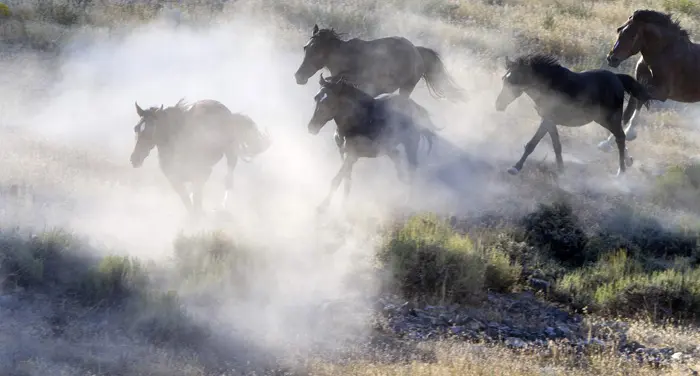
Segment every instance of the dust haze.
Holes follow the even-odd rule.
[[[519,188],[520,177],[503,176],[503,171],[518,159],[539,120],[526,96],[516,101],[503,113],[496,113],[493,103],[501,87],[502,62],[481,58],[466,49],[441,43],[440,33],[453,32],[450,26],[416,14],[387,11],[382,23],[374,26],[374,35],[360,35],[320,19],[320,27],[335,27],[353,37],[405,36],[416,44],[434,48],[442,54],[448,70],[469,95],[466,103],[456,104],[431,98],[421,80],[412,98],[429,110],[436,125],[444,127],[429,157],[421,146],[418,198],[407,205],[403,202],[406,192],[388,158],[360,160],[353,173],[353,192],[344,206],[341,188],[337,193],[328,214],[319,217],[315,212],[341,162],[332,137],[335,127],[332,121],[315,137],[305,129],[314,109],[313,95],[318,91],[318,73],[303,87],[294,82],[293,74],[303,59],[302,50],[314,22],[296,26],[286,25],[281,17],[262,16],[244,2],[207,26],[176,25],[167,18],[117,33],[88,29],[78,32],[57,57],[20,52],[2,60],[1,122],[6,129],[0,140],[3,187],[20,186],[19,200],[3,202],[2,223],[41,230],[58,226],[88,237],[108,253],[119,252],[167,265],[178,232],[224,229],[259,251],[267,264],[260,270],[250,270],[254,282],[246,299],[217,290],[219,303],[212,306],[188,305],[194,315],[232,337],[245,335],[270,352],[309,351],[319,341],[337,343],[369,333],[368,310],[382,278],[372,274],[369,259],[376,246],[378,225],[406,211],[432,210],[455,215],[469,215],[530,205],[534,201]],[[181,97],[190,102],[206,98],[218,100],[235,112],[245,113],[272,136],[272,147],[249,163],[240,162],[235,170],[231,218],[223,220],[213,213],[195,229],[186,219],[186,211],[158,168],[155,149],[140,169],[132,168],[128,159],[134,145],[135,100],[143,107],[175,104]],[[637,188],[633,177],[624,182],[610,180],[617,162],[615,153],[603,154],[594,145],[608,134],[592,123],[580,129],[561,129],[565,163],[571,172],[560,180],[564,190],[590,189],[618,192]],[[205,188],[205,210],[216,210],[223,193],[224,162],[218,164]],[[525,168],[539,160],[554,165],[551,145],[546,137],[530,157]],[[514,54],[507,35],[492,35],[493,49]],[[584,165],[600,165],[595,174],[579,175]],[[347,309],[328,309],[335,303]]]

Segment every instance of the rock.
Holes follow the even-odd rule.
[[[676,360],[674,361],[679,361],[683,359],[683,355],[685,355],[681,352],[676,352],[671,355],[671,359]]]
[[[559,322],[556,325],[556,329],[562,333],[562,335],[569,337],[572,333],[571,330],[566,324]]]
[[[551,285],[550,283],[544,280],[536,278],[530,278],[528,282],[530,286],[534,289],[542,291],[549,291],[549,289]]]
[[[545,335],[548,337],[553,338],[557,337],[557,334],[554,328],[547,326],[544,330]]]
[[[476,331],[482,330],[484,327],[484,325],[480,322],[476,320],[472,320],[468,325],[469,329]]]
[[[464,331],[464,327],[460,326],[454,326],[450,328],[450,332],[453,334],[459,334],[463,332]]]
[[[523,348],[527,346],[527,343],[519,338],[515,337],[508,337],[506,340],[506,345],[510,347],[517,348]]]

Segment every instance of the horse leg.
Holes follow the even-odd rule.
[[[345,138],[339,134],[337,130],[336,131],[334,135],[334,140],[338,148],[339,153],[341,157],[341,161],[344,156],[345,152],[344,147],[345,142]]]
[[[534,150],[537,145],[541,140],[548,132],[551,127],[556,126],[548,121],[543,119],[536,132],[529,142],[525,145],[523,154],[519,161],[512,167],[507,170],[511,175],[515,175],[519,173],[523,166],[527,158]]]
[[[399,95],[409,98],[416,86],[420,79],[420,77],[419,76],[418,80],[413,81],[399,88]]]
[[[175,191],[185,206],[188,212],[192,212],[192,202],[190,197],[188,193],[182,180],[172,176],[168,176],[167,178],[172,187]]]
[[[615,138],[615,141],[617,145],[619,157],[619,168],[616,176],[619,176],[625,172],[628,164],[632,165],[632,158],[627,159],[626,140],[626,136],[622,126],[622,114],[620,109],[607,118],[605,126],[612,134]]]
[[[225,155],[227,162],[227,171],[224,180],[224,184],[225,192],[222,201],[221,205],[224,210],[228,209],[228,198],[231,191],[233,187],[233,176],[234,170],[237,164],[238,158],[237,154],[234,149],[225,151]]]
[[[633,141],[637,136],[636,125],[634,121],[644,104],[635,98],[630,96],[627,106],[624,111],[622,119],[622,123],[627,125],[624,131],[625,131],[627,141]],[[599,148],[607,153],[612,149],[611,145],[615,136],[611,133],[607,139],[599,143]]]
[[[414,194],[414,188],[418,164],[418,160],[417,155],[421,136],[417,135],[406,142],[404,144],[408,166],[409,173],[408,180],[409,189],[408,198],[408,202],[412,202]]]
[[[630,141],[635,140],[637,136],[635,120],[636,116],[644,105],[642,102],[631,96],[630,96],[627,106],[624,111],[623,119],[623,123],[628,125],[625,130],[627,140]],[[636,80],[642,83],[647,83],[652,82],[654,78],[647,64],[641,58],[636,67],[635,75]],[[598,148],[606,152],[611,152],[614,135],[610,134],[606,140],[602,141],[598,144]],[[647,85],[645,85],[649,91],[651,88]],[[654,93],[650,91],[653,97]]]
[[[351,173],[353,165],[357,162],[357,157],[353,154],[347,154],[343,163],[340,169],[334,178],[332,179],[331,184],[329,191],[327,195],[322,202],[317,208],[317,211],[324,211],[329,205],[333,195],[339,186],[343,179],[347,177]]]
[[[396,148],[390,150],[387,154],[388,156],[394,164],[397,171],[397,176],[400,181],[405,183],[407,182],[406,177],[402,168],[402,163],[400,156],[400,151]]]
[[[564,168],[562,153],[562,147],[560,141],[560,139],[556,125],[553,123],[548,131],[550,135],[555,155],[556,162],[558,171],[562,172]]]

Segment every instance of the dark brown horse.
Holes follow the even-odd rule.
[[[525,93],[534,101],[536,110],[542,119],[539,127],[532,139],[526,144],[522,158],[507,171],[514,175],[521,170],[527,158],[546,134],[550,135],[553,145],[558,169],[563,170],[562,149],[558,133],[557,126],[578,127],[593,122],[598,123],[614,135],[619,153],[619,166],[618,175],[625,172],[626,166],[632,164],[632,159],[626,156],[625,135],[622,125],[622,121],[625,91],[642,103],[648,103],[649,95],[643,86],[630,76],[599,69],[580,72],[574,72],[559,64],[554,57],[541,54],[520,57],[513,61],[506,58],[506,73],[503,77],[503,88],[496,101],[496,109],[503,112],[510,103]]]
[[[412,184],[418,164],[417,154],[421,138],[426,138],[429,143],[428,153],[430,152],[434,131],[438,129],[431,121],[427,110],[411,99],[397,94],[383,94],[373,97],[349,83],[344,81],[341,77],[324,79],[321,74],[320,81],[321,89],[314,98],[316,105],[313,115],[308,124],[308,131],[312,134],[317,134],[327,122],[334,120],[337,125],[338,132],[345,142],[338,147],[344,150],[344,159],[340,169],[332,181],[330,191],[318,208],[321,212],[328,206],[333,194],[345,179],[345,196],[350,195],[352,168],[359,158],[376,158],[384,154],[394,162],[400,180]],[[408,164],[409,176],[407,180],[403,174],[399,145],[403,145]]]
[[[304,59],[295,74],[296,84],[305,85],[310,77],[323,68],[327,68],[334,77],[342,75],[346,81],[350,82],[373,97],[386,93],[392,93],[399,89],[399,94],[409,97],[421,78],[425,79],[430,92],[433,97],[463,100],[462,90],[454,82],[446,70],[438,52],[425,47],[416,46],[405,38],[395,36],[369,40],[356,39],[342,40],[339,34],[332,29],[319,29],[318,25],[314,25],[311,38],[304,47]]]
[[[174,107],[152,107],[144,110],[136,102],[135,107],[140,120],[134,128],[136,135],[136,144],[131,156],[131,162],[134,168],[140,167],[153,148],[157,148],[159,165],[164,174],[190,213],[197,214],[201,212],[203,186],[211,174],[214,165],[225,156],[227,161],[227,172],[224,180],[225,192],[222,204],[225,209],[229,193],[233,184],[233,172],[239,157],[246,161],[268,149],[270,142],[268,135],[259,132],[255,123],[250,117],[239,113],[233,113],[223,104],[214,100],[202,100],[188,106],[181,99]],[[191,198],[185,187],[185,183],[192,183]]]
[[[642,54],[636,63],[635,78],[646,86],[654,100],[663,101],[670,100],[687,103],[700,102],[700,45],[692,42],[687,31],[682,28],[670,15],[651,10],[636,10],[623,25],[617,28],[618,37],[607,57],[608,64],[612,67],[618,67],[622,62],[638,53]],[[626,130],[628,141],[636,138],[634,119],[644,103],[632,97],[624,114],[624,122],[628,124]],[[611,135],[607,140],[600,142],[599,147],[607,150],[610,146]]]

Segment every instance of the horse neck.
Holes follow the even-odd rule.
[[[656,40],[649,41],[647,37],[640,50],[640,53],[646,62],[651,65],[656,65],[655,63],[667,58],[665,55],[667,51],[677,46],[686,46],[691,42],[677,34],[676,32],[668,30],[660,29],[661,37]]]
[[[156,146],[160,152],[167,152],[172,150],[177,147],[177,142],[185,127],[185,117],[188,113],[183,111],[182,113],[175,114],[171,114],[169,121],[162,123],[156,138]]]
[[[351,72],[345,72],[353,65],[350,61],[354,55],[353,53],[348,53],[344,47],[348,46],[348,41],[344,41],[339,39],[331,42],[328,48],[329,50],[326,65],[332,75],[336,75],[342,73],[353,73]]]
[[[334,118],[338,128],[339,133],[346,133],[354,131],[360,131],[370,123],[371,119],[371,115],[375,104],[373,98],[362,98],[348,97],[345,99],[346,105],[342,106],[343,110],[338,113]]]
[[[527,88],[525,91],[534,101],[536,98],[545,97],[553,92],[558,94],[567,93],[566,88],[570,84],[572,77],[571,71],[564,67],[559,66],[551,68],[551,71],[546,74],[540,74],[536,76],[536,83]]]

